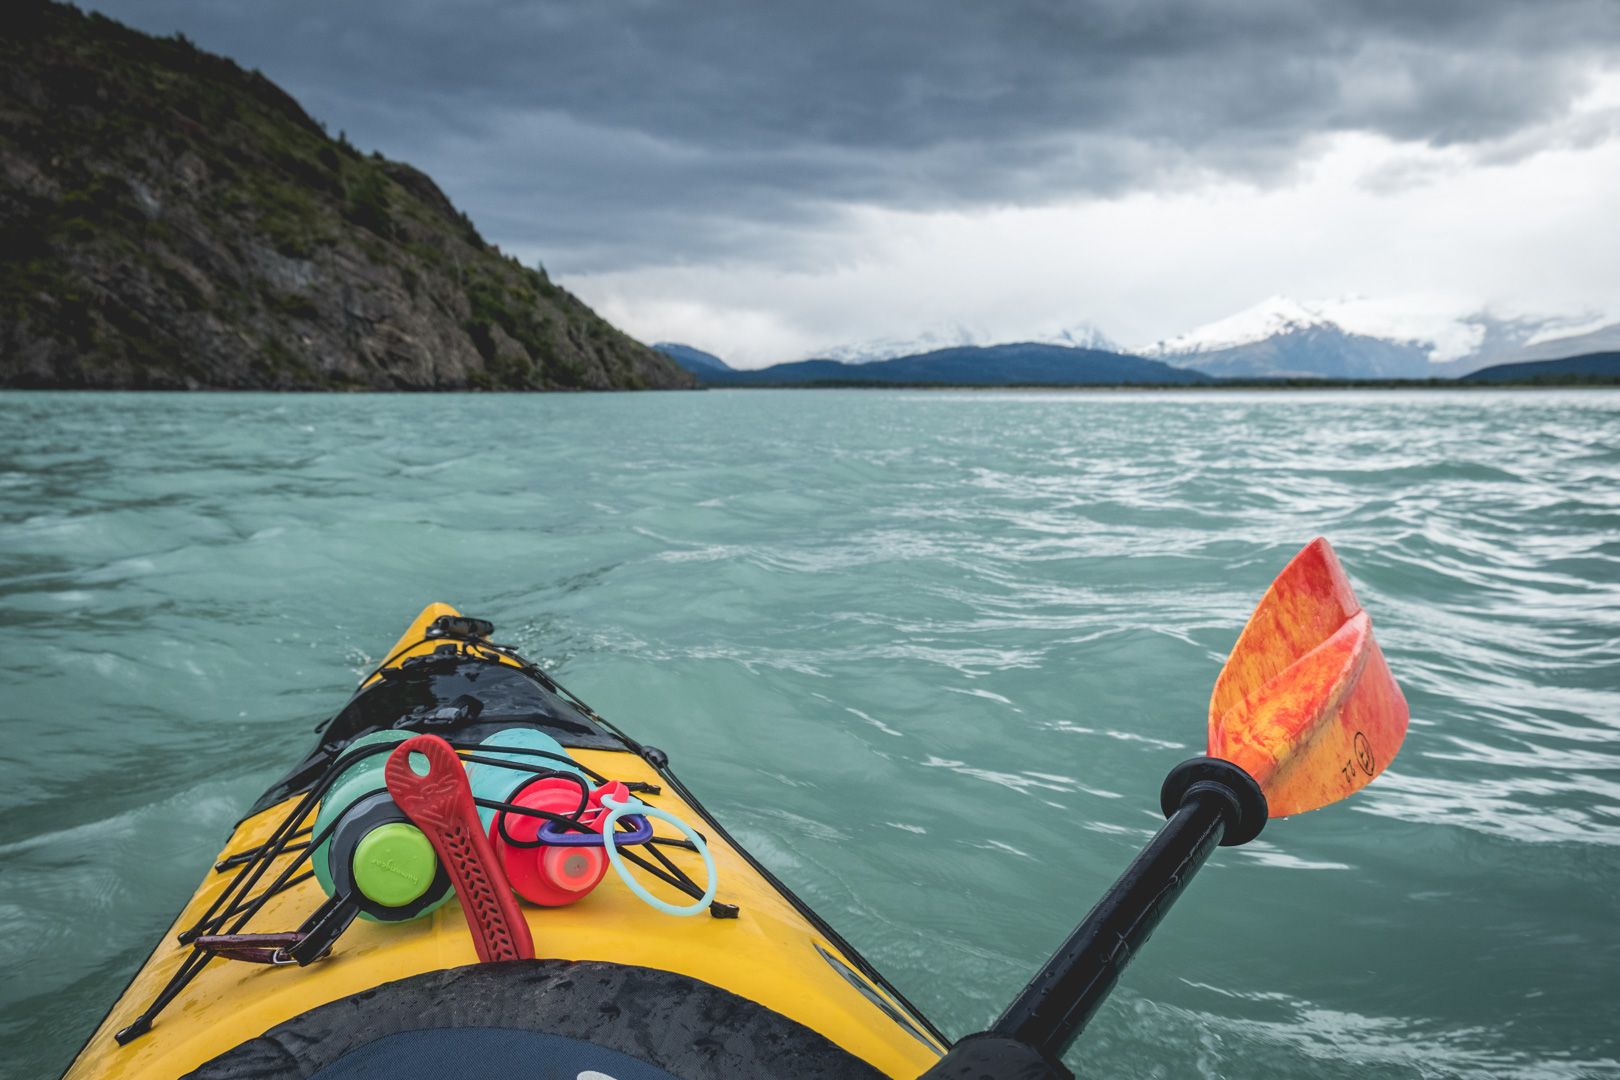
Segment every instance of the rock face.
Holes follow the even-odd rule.
[[[12,0],[0,25],[0,386],[180,389],[607,389],[692,387],[696,380],[672,360],[617,331],[539,270],[526,268],[487,244],[426,175],[329,137],[291,98],[264,77],[177,39],[154,39],[100,16],[34,0]]]

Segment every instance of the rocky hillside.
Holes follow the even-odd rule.
[[[625,336],[545,276],[492,248],[424,173],[334,139],[271,81],[179,39],[155,39],[97,15],[34,0],[10,0],[0,24],[0,387],[335,389],[590,389],[688,387],[696,380],[669,358]]]

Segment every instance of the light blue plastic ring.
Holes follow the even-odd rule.
[[[603,846],[610,863],[629,889],[646,903],[658,910],[674,916],[694,916],[706,910],[715,898],[718,882],[715,862],[704,840],[692,828],[670,813],[647,805],[633,797],[621,801],[605,794],[600,803],[610,811],[601,824]],[[631,873],[617,850],[617,844],[613,839],[617,822],[620,816],[628,813],[639,814],[671,824],[693,843],[703,860],[707,876],[707,886],[701,898],[686,906],[677,906],[652,895]]]

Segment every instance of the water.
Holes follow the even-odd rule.
[[[1089,393],[742,392],[635,396],[0,396],[0,619],[6,672],[0,710],[0,1072],[37,1077],[62,1069],[189,894],[239,811],[291,760],[423,602],[442,598],[484,617],[606,715],[660,747],[731,828],[953,1035],[993,1018],[1156,825],[1155,794],[1167,767],[1200,748],[1208,690],[1245,617],[1275,572],[1313,534],[1329,535],[1349,569],[1415,713],[1406,747],[1388,775],[1341,807],[1270,825],[1256,845],[1216,855],[1069,1059],[1087,1075],[1134,1077],[1620,1077],[1620,393],[1591,392]]]

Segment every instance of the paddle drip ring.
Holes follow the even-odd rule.
[[[628,888],[646,903],[663,913],[682,917],[696,915],[708,909],[717,892],[718,877],[714,859],[703,837],[691,827],[669,812],[647,805],[632,796],[622,800],[604,794],[600,803],[609,811],[600,824],[603,846],[610,863]],[[688,906],[677,906],[655,896],[630,873],[618,851],[618,843],[614,838],[617,821],[623,815],[633,815],[665,821],[678,829],[702,857],[706,871],[707,885],[701,897]]]

